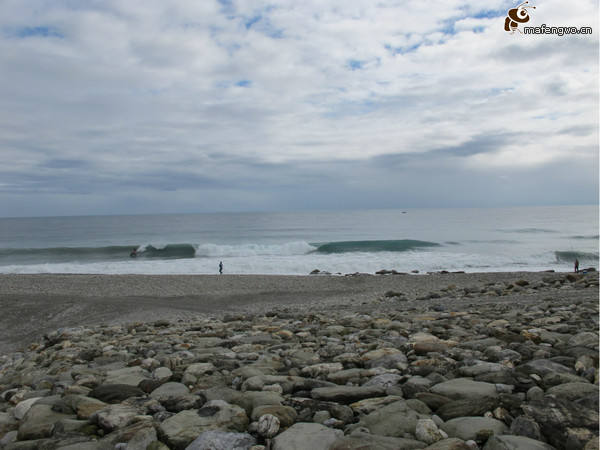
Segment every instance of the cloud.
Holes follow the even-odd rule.
[[[0,5],[0,102],[0,151],[7,164],[1,169],[0,202],[6,212],[18,204],[22,215],[39,214],[40,199],[54,194],[45,214],[60,208],[71,213],[148,212],[166,206],[183,210],[291,209],[381,206],[392,207],[417,200],[426,205],[485,204],[484,198],[499,204],[547,203],[561,188],[545,189],[548,199],[532,194],[537,186],[549,186],[544,174],[562,165],[566,185],[579,189],[570,197],[572,202],[597,202],[598,173],[586,170],[598,162],[598,29],[591,35],[508,35],[503,29],[504,18],[514,2],[496,1],[480,4],[446,0],[433,4],[420,1],[265,1],[182,1],[171,4],[157,1],[91,2],[80,6],[61,0],[41,6],[38,2],[8,0]],[[597,2],[578,0],[565,10],[563,2],[549,0],[531,12],[532,25],[596,27]],[[527,184],[518,194],[485,181],[504,177]],[[437,186],[409,195],[411,183],[400,182],[394,171],[413,184]],[[220,191],[221,201],[196,200]]]

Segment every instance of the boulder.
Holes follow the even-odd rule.
[[[75,419],[77,416],[58,413],[53,411],[50,405],[40,404],[36,404],[31,406],[21,421],[19,427],[17,436],[18,440],[33,440],[47,438],[51,436],[53,427],[56,422],[62,419]]]
[[[457,378],[437,384],[431,387],[430,391],[436,394],[442,395],[456,400],[460,399],[479,400],[483,397],[498,397],[498,392],[496,386],[490,383],[479,382],[463,378]]]
[[[489,436],[502,434],[508,431],[508,427],[502,422],[496,419],[485,417],[462,417],[449,420],[442,425],[441,429],[446,432],[448,436],[466,440],[486,440]]]
[[[160,424],[158,432],[161,441],[165,442],[170,448],[175,450],[184,449],[196,439],[202,432],[213,430],[219,430],[229,432],[244,432],[248,425],[249,421],[247,416],[243,409],[235,405],[230,405],[221,401],[216,400],[207,403],[199,410],[185,410],[167,419]]]
[[[234,433],[217,430],[211,430],[200,434],[190,445],[186,447],[186,450],[247,450],[256,444],[256,439],[247,433]]]
[[[311,392],[311,397],[316,400],[329,401],[344,404],[350,404],[368,398],[381,397],[386,395],[386,388],[374,386],[373,387],[355,386],[336,386],[334,387],[326,387],[313,389]]]
[[[144,391],[140,387],[123,384],[106,384],[93,389],[88,394],[88,396],[102,401],[108,403],[120,402],[132,397],[141,397],[145,395]]]
[[[368,449],[387,450],[405,450],[425,448],[427,444],[411,439],[380,436],[357,431],[336,441],[328,450],[364,450]]]
[[[362,426],[368,428],[372,434],[394,437],[403,437],[406,432],[414,435],[418,420],[430,418],[428,416],[418,413],[409,407],[406,401],[402,400],[388,405],[374,411],[366,416],[362,417],[358,423],[358,426]]]
[[[482,450],[519,450],[523,449],[532,450],[555,450],[555,448],[549,444],[526,437],[520,436],[504,435],[506,436],[494,436],[490,437],[484,446]]]
[[[310,423],[296,423],[287,430],[277,436],[273,440],[273,450],[303,450],[307,449],[316,450],[329,450],[332,445],[339,439],[345,435],[342,431],[329,428],[320,424]]]

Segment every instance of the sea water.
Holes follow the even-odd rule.
[[[554,206],[486,209],[444,209],[376,210],[263,213],[126,215],[28,218],[0,218],[0,273],[184,274],[218,274],[219,262],[223,262],[224,273],[243,274],[307,274],[315,269],[338,274],[392,270],[401,272],[462,271],[536,271],[543,270],[572,271],[575,258],[579,259],[581,268],[598,266],[598,206]],[[136,257],[129,256],[134,248]]]

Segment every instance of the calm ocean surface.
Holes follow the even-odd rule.
[[[0,273],[192,274],[215,274],[222,260],[225,273],[248,274],[307,274],[314,269],[335,273],[374,272],[382,269],[402,271],[502,271],[543,270],[570,271],[577,256],[581,267],[598,266],[598,206],[593,206],[479,209],[393,210],[314,212],[104,216],[0,219]],[[129,257],[133,248],[139,249],[137,257]]]

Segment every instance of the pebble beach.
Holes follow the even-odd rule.
[[[0,449],[314,449],[598,449],[598,273],[590,271],[579,274],[546,272],[280,276],[260,275],[0,275]]]

